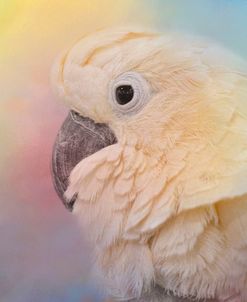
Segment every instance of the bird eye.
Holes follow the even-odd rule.
[[[124,105],[130,102],[133,98],[134,94],[134,90],[132,86],[130,85],[122,85],[116,88],[116,100],[120,105]]]
[[[117,115],[131,115],[135,114],[141,110],[145,105],[150,98],[151,94],[151,90],[149,84],[142,75],[136,72],[127,72],[122,74],[115,79],[110,82],[110,99],[114,110]]]

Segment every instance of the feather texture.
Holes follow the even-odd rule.
[[[117,31],[102,31],[81,40],[67,55],[55,73],[56,84],[62,98],[80,113],[99,122],[107,122],[118,138],[118,143],[103,149],[80,162],[71,173],[69,187],[66,193],[68,199],[78,193],[74,211],[94,244],[98,268],[112,294],[119,297],[138,297],[149,290],[154,282],[177,295],[186,297],[209,298],[219,297],[224,293],[237,293],[242,301],[246,301],[247,291],[247,152],[247,77],[244,71],[244,64],[240,59],[207,41],[167,33],[163,36],[142,31],[121,30]],[[141,111],[132,117],[116,115],[109,102],[109,83],[121,74],[132,70],[139,73],[150,83],[152,94],[149,101]]]

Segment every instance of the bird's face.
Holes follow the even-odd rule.
[[[196,140],[199,145],[201,140],[217,128],[211,121],[211,128],[207,127],[215,113],[215,108],[209,107],[210,93],[214,94],[214,90],[208,88],[211,84],[208,74],[208,67],[200,61],[199,55],[203,47],[173,35],[160,36],[151,32],[120,30],[101,31],[83,38],[56,62],[52,75],[53,85],[57,93],[69,106],[72,112],[63,124],[54,147],[53,165],[54,179],[57,190],[62,198],[67,185],[67,179],[72,169],[80,160],[113,143],[127,144],[151,154],[165,152],[179,142],[185,144]]]

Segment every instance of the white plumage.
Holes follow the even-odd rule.
[[[53,72],[53,83],[60,97],[73,109],[97,122],[107,123],[114,132],[118,140],[117,144],[109,146],[82,160],[72,171],[66,196],[70,198],[78,192],[74,211],[95,247],[97,269],[112,296],[126,298],[139,297],[149,291],[155,283],[179,296],[202,298],[217,298],[230,297],[236,294],[238,301],[247,301],[247,77],[245,73],[245,63],[235,56],[221,48],[201,39],[169,33],[163,35],[141,31],[122,29],[103,30],[86,36],[68,51],[64,57],[57,62]],[[118,105],[114,99],[114,90],[118,84],[132,84],[137,96],[135,102],[125,107]]]

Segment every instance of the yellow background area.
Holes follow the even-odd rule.
[[[140,0],[114,0],[92,0],[88,1],[82,0],[58,0],[54,1],[44,0],[0,0],[0,61],[1,67],[0,82],[5,87],[5,91],[0,98],[1,99],[16,95],[15,90],[18,95],[20,91],[13,83],[14,80],[17,85],[23,87],[24,81],[32,73],[46,74],[56,54],[82,36],[85,32],[89,32],[99,28],[114,25],[120,25],[132,23],[150,23],[153,15],[144,7],[140,10],[142,7]]]

